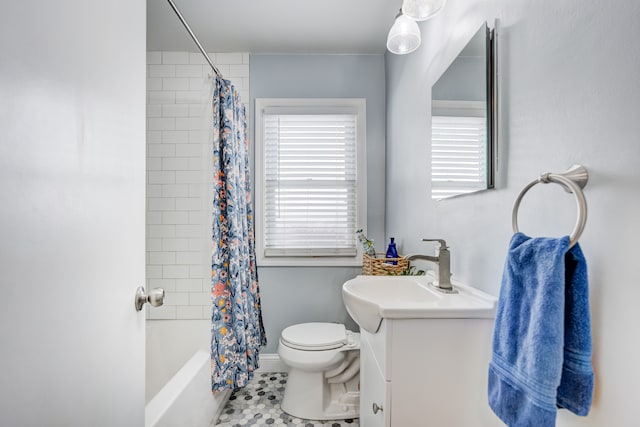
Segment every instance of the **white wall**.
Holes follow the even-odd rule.
[[[508,242],[511,234],[511,206],[520,190],[542,172],[560,172],[574,163],[583,163],[590,171],[590,182],[584,191],[589,205],[588,223],[580,242],[588,260],[596,382],[594,402],[590,415],[585,419],[560,411],[558,426],[637,426],[637,390],[640,385],[640,342],[637,331],[640,326],[640,291],[637,264],[640,203],[640,142],[640,85],[637,74],[640,69],[640,25],[640,2],[608,2],[606,7],[596,0],[482,1],[449,0],[443,12],[432,20],[420,24],[424,43],[418,51],[406,56],[387,55],[387,232],[398,236],[404,252],[431,251],[419,240],[424,237],[444,238],[451,245],[453,274],[456,279],[497,295]],[[439,202],[429,200],[430,87],[484,19],[500,18],[500,116],[501,120],[499,182],[498,190]],[[575,200],[556,185],[538,185],[528,193],[520,208],[520,229],[531,235],[561,235],[570,233],[576,218]]]
[[[211,113],[213,82],[211,69],[201,52],[147,52],[147,288],[161,287],[167,292],[163,307],[147,308],[147,316],[151,319],[211,319],[210,279],[211,275],[211,207],[213,190],[211,156],[212,150]],[[248,108],[249,92],[249,55],[245,53],[208,53],[211,59],[226,79],[231,80]]]

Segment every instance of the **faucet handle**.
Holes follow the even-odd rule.
[[[429,239],[423,238],[422,241],[427,242],[439,242],[441,250],[442,249],[446,249],[448,248],[445,240],[441,239]]]

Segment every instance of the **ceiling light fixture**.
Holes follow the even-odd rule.
[[[395,21],[390,30],[387,39],[387,49],[394,54],[407,54],[413,52],[420,46],[421,40],[420,30],[415,20],[412,19],[405,15],[401,11],[396,17]]]
[[[404,0],[401,10],[404,15],[416,21],[423,21],[432,17],[442,9],[445,3],[445,0]]]

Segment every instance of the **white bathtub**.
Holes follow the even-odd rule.
[[[227,391],[215,394],[211,393],[210,353],[200,349],[178,372],[151,400],[145,407],[145,427],[210,427],[218,418],[232,391]]]
[[[206,349],[210,342],[209,321],[147,320],[147,365],[147,402],[145,412],[145,427],[208,427],[215,422],[231,394],[231,390],[213,395],[211,391],[210,352]]]

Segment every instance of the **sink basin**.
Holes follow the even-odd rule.
[[[349,314],[360,327],[371,333],[377,332],[383,319],[452,318],[494,318],[497,300],[492,296],[473,288],[451,281],[458,293],[454,294],[441,293],[430,286],[435,278],[428,276],[358,276],[343,284],[342,293],[344,303]]]

